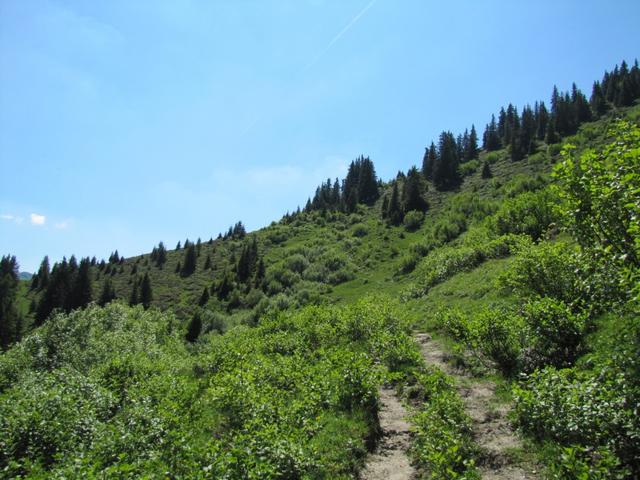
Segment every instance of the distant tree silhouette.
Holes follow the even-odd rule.
[[[140,287],[140,302],[143,306],[145,310],[149,308],[151,304],[153,298],[151,285],[149,276],[147,271],[145,274],[141,282]]]
[[[186,335],[185,337],[188,342],[192,343],[196,341],[200,335],[202,330],[202,323],[199,312],[196,312],[189,323]]]

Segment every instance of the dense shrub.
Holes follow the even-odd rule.
[[[509,233],[530,235],[534,240],[539,240],[558,219],[554,206],[557,197],[548,189],[535,192],[525,192],[503,202],[493,219],[495,231],[500,235]]]
[[[420,228],[424,219],[424,212],[413,210],[406,213],[403,222],[405,229],[410,232],[415,231]]]

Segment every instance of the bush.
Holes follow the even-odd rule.
[[[286,261],[286,265],[289,270],[293,272],[298,274],[302,274],[309,266],[309,262],[303,255],[299,254],[292,254]]]
[[[504,201],[498,211],[493,218],[495,230],[500,236],[509,233],[530,235],[534,240],[540,239],[547,231],[551,225],[559,220],[554,208],[557,198],[550,190],[546,189],[536,192],[528,192],[522,193],[515,197]]]
[[[413,210],[406,213],[403,222],[406,230],[412,232],[420,228],[424,219],[424,212]]]
[[[357,224],[353,227],[352,231],[352,235],[355,237],[360,238],[365,236],[368,234],[368,230],[366,226],[362,224]]]
[[[592,450],[602,448],[607,451],[608,461],[619,462],[633,472],[640,473],[640,465],[637,440],[640,436],[640,423],[636,409],[640,396],[640,391],[630,383],[623,373],[608,367],[596,372],[580,372],[574,369],[557,370],[550,367],[533,373],[521,385],[514,388],[516,422],[518,427],[525,433],[539,440],[551,440],[562,446],[569,447],[582,446]],[[586,455],[578,463],[597,465],[598,457]]]
[[[585,315],[574,313],[568,305],[554,298],[545,297],[528,302],[524,307],[522,314],[527,330],[527,357],[526,362],[530,371],[536,368],[551,365],[559,368],[572,366],[582,351],[582,343],[587,330],[587,320]]]
[[[525,296],[552,297],[576,308],[586,299],[576,274],[581,268],[579,260],[574,248],[563,242],[550,243],[545,242],[538,245],[527,243],[520,245],[517,256],[511,264],[507,272],[499,277],[499,284],[519,294]]]

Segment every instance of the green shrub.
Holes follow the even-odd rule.
[[[522,193],[513,198],[505,200],[493,218],[494,227],[499,236],[509,233],[520,234],[526,234],[537,240],[541,238],[554,223],[558,221],[558,217],[554,209],[557,197],[548,189],[539,191]]]
[[[366,226],[360,223],[353,226],[352,231],[352,235],[355,237],[360,238],[365,236],[368,234],[368,230]]]
[[[424,220],[424,212],[413,210],[406,213],[403,222],[404,226],[406,230],[411,232],[415,231],[420,228]]]

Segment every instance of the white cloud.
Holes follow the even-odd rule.
[[[9,214],[2,214],[0,217],[1,218],[5,220],[13,220],[16,218],[13,215]]]
[[[46,218],[44,215],[40,215],[35,213],[30,213],[30,218],[31,224],[40,226],[45,224],[46,220]]]
[[[70,220],[63,220],[65,221],[58,222],[54,224],[54,227],[57,229],[64,229],[68,228],[70,224]]]

